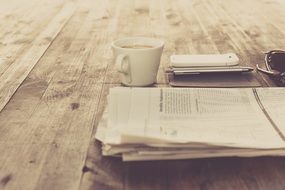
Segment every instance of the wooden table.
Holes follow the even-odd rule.
[[[285,159],[265,157],[257,158],[226,158],[124,163],[119,159],[101,156],[99,143],[94,139],[94,134],[106,103],[106,96],[110,87],[120,85],[118,74],[115,70],[109,42],[122,37],[135,36],[145,36],[159,38],[166,42],[158,77],[158,86],[167,86],[164,70],[169,64],[169,56],[173,54],[218,53],[235,52],[241,58],[241,64],[253,66],[257,63],[263,63],[263,52],[273,49],[285,49],[285,2],[281,0],[163,0],[100,0],[31,0],[27,1],[13,0],[0,0],[0,156],[0,189],[94,189],[98,190],[111,189],[180,189],[218,189],[285,189]],[[264,87],[275,85],[265,76],[258,74],[257,78]]]

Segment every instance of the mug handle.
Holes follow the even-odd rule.
[[[131,83],[132,79],[131,80],[130,64],[128,58],[129,57],[125,54],[119,54],[116,59],[115,64],[116,68],[118,71],[119,72],[123,74],[127,78],[127,82],[130,83]]]

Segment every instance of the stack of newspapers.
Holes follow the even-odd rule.
[[[123,161],[155,160],[176,159],[184,159],[214,157],[223,157],[236,156],[243,157],[266,156],[280,156],[285,155],[285,88],[237,88],[233,89],[217,88],[138,88],[116,87],[110,89],[107,105],[96,132],[96,139],[102,142],[102,154],[106,156],[113,156],[122,157]]]

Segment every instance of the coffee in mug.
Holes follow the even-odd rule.
[[[116,69],[120,72],[120,76],[122,84],[129,86],[147,86],[151,85],[156,82],[156,79],[162,53],[164,44],[164,42],[160,40],[152,38],[140,37],[132,37],[128,38],[125,38],[117,40],[112,43],[112,48],[114,55]]]
[[[147,45],[143,45],[135,44],[133,45],[128,45],[122,46],[122,48],[135,49],[142,49],[149,48],[153,48],[153,46]]]

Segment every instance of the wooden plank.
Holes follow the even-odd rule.
[[[105,77],[104,73],[107,65],[97,60],[98,55],[104,55],[109,53],[104,45],[108,40],[107,36],[103,34],[98,37],[96,32],[98,24],[106,24],[104,20],[106,16],[106,12],[101,10],[104,6],[104,1],[101,1],[102,5],[98,6],[99,1],[95,4],[88,0],[89,14],[80,31],[76,39],[70,48],[70,52],[66,56],[66,64],[69,64],[68,68],[72,68],[71,72],[65,72],[66,68],[62,68],[62,73],[58,73],[49,86],[45,94],[45,96],[50,104],[49,107],[55,108],[59,105],[65,107],[70,107],[62,113],[58,110],[57,115],[62,114],[61,119],[59,120],[53,114],[50,118],[55,119],[54,124],[58,134],[54,137],[52,132],[50,138],[60,146],[60,151],[56,151],[53,147],[50,148],[44,164],[45,172],[41,174],[38,184],[39,188],[43,186],[47,189],[77,189],[79,184],[83,166],[85,161],[86,152],[90,141],[91,134],[95,120],[94,117],[99,102],[99,98],[101,94],[102,83]],[[74,54],[74,58],[81,59],[73,64],[69,62],[70,53]],[[61,166],[61,171],[58,172],[53,169],[54,164]],[[74,90],[66,97],[60,97],[61,94],[69,93],[69,89],[73,89],[74,84]],[[89,55],[85,58],[78,54],[81,50]],[[64,81],[64,86],[69,85],[63,88],[63,85],[58,85],[58,81]],[[40,122],[49,127],[48,120]],[[63,158],[60,162],[55,158],[61,157]],[[66,144],[68,138],[72,143]],[[65,161],[72,158],[69,162]],[[68,122],[68,125],[63,123]],[[66,183],[68,181],[73,183]]]
[[[4,186],[11,189],[16,189],[20,187],[27,189],[76,189],[78,188],[83,166],[85,161],[86,152],[89,144],[94,122],[94,115],[97,108],[105,71],[107,64],[102,64],[101,60],[96,60],[99,54],[109,53],[109,48],[103,45],[109,40],[103,35],[98,38],[96,33],[97,27],[104,19],[107,13],[100,11],[103,6],[97,6],[89,1],[80,2],[80,10],[62,31],[50,47],[44,56],[29,75],[29,77],[11,100],[7,107],[1,112],[0,116],[1,144],[0,148],[4,153],[0,158],[3,164],[1,168],[0,179],[11,176],[11,180]],[[20,159],[15,156],[19,149],[24,150],[25,153]],[[24,115],[13,123],[14,113],[18,113]],[[17,138],[17,142],[25,142],[19,147],[13,139]],[[10,122],[5,122],[4,117],[9,118]],[[7,147],[11,147],[9,151],[4,151]],[[93,45],[98,43],[98,47]],[[32,108],[26,108],[30,106],[32,104]],[[19,105],[20,101],[23,105]]]
[[[62,52],[59,50],[68,48],[70,44],[69,40],[70,36],[76,34],[76,30],[73,26],[72,30],[67,31],[66,35],[57,43],[55,43],[56,47],[50,49],[54,49],[49,57],[42,63],[43,67],[38,68],[22,86],[18,91],[16,97],[12,99],[8,107],[3,110],[0,115],[0,126],[1,133],[0,137],[1,151],[4,154],[1,154],[0,179],[6,179],[2,176],[11,176],[10,184],[12,181],[11,189],[15,188],[17,189],[22,188],[29,189],[36,185],[32,181],[37,179],[35,173],[41,171],[41,168],[37,168],[41,162],[40,158],[44,155],[43,151],[47,143],[43,142],[38,143],[28,135],[33,136],[33,126],[29,131],[29,125],[25,124],[35,110],[35,106],[39,104],[37,101],[45,90],[50,79],[53,74],[55,63],[58,67],[59,61],[54,54],[55,53],[61,56]],[[26,156],[18,157],[17,154],[24,150],[28,150],[31,143],[39,149],[31,152]],[[77,29],[81,21],[81,20],[74,24]],[[50,68],[45,69],[47,62],[50,62]],[[20,167],[21,163],[26,167]],[[44,114],[44,109],[40,114]],[[27,136],[21,137],[27,133]],[[47,77],[46,81],[42,80]],[[16,158],[19,159],[17,164]],[[18,141],[14,141],[16,137]],[[80,20],[83,17],[79,17]],[[23,145],[21,149],[20,145]]]
[[[10,7],[7,5],[13,5],[12,7],[16,9],[16,11],[12,10],[5,14],[0,25],[0,60],[1,58],[0,67],[0,76],[12,65],[16,62],[17,59],[20,59],[33,44],[32,43],[37,36],[44,30],[46,26],[57,13],[61,10],[64,3],[61,1],[56,1],[55,3],[51,3],[47,5],[42,1],[35,1],[37,2],[30,1],[18,10],[18,6],[14,7],[18,3],[11,3],[9,0],[9,3],[3,3],[5,7],[9,10]],[[32,7],[37,7],[36,9]]]
[[[34,66],[38,61],[52,42],[64,25],[66,23],[73,13],[75,8],[74,3],[67,3],[58,15],[55,16],[53,20],[49,23],[47,27],[32,43],[33,44],[25,54],[14,62],[0,77],[1,84],[0,85],[0,111],[3,109],[7,102],[8,102],[19,86],[27,76]]]
[[[18,125],[26,122],[30,118],[34,111],[36,106],[38,105],[43,94],[47,88],[52,78],[58,70],[65,66],[61,64],[62,57],[63,52],[66,52],[69,48],[80,28],[78,26],[85,18],[88,13],[87,9],[82,9],[77,12],[76,16],[72,18],[68,25],[64,26],[63,31],[59,34],[57,38],[45,53],[44,59],[39,61],[39,62],[34,68],[14,95],[11,99],[9,103],[2,111],[0,115],[0,120],[1,126]],[[4,129],[5,127],[0,128],[0,129],[0,134],[5,133],[1,129]],[[8,118],[10,119],[3,119]]]

